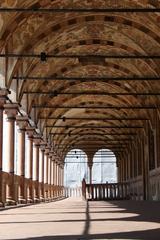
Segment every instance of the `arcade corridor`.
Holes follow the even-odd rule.
[[[0,0],[0,7],[0,239],[44,239],[52,239],[59,240],[56,235],[64,235],[63,239],[82,239],[86,234],[89,239],[158,239],[159,232],[160,170],[160,21],[160,0],[18,0]],[[72,163],[70,158],[76,149],[83,151],[85,171],[79,167],[72,169],[64,179],[64,174]],[[105,148],[106,150],[100,165],[98,158]],[[73,187],[78,186],[77,190],[66,188],[72,184]],[[74,159],[79,164],[80,159],[77,155]],[[65,167],[66,155],[69,159]],[[99,155],[95,161],[95,154]],[[78,185],[74,183],[76,177]],[[65,198],[69,196],[78,198]]]

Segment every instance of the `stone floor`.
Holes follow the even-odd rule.
[[[59,240],[102,239],[126,239],[130,240],[134,239],[141,240],[141,239],[150,240],[155,239],[160,240],[160,202],[144,202],[124,201],[102,202],[89,202],[87,203],[77,198],[71,198],[61,201],[36,205],[0,211],[0,239],[10,239],[15,240],[19,239],[32,240]]]

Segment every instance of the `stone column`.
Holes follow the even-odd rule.
[[[42,156],[42,164],[41,162],[42,166],[41,169],[42,183],[41,196],[42,200],[43,199],[45,198],[44,187],[44,154],[45,150],[43,149],[41,149],[42,154],[41,152]]]
[[[93,164],[92,161],[90,161],[88,162],[89,172],[89,184],[92,184],[92,168]]]
[[[51,194],[51,198],[53,198],[53,153],[51,153],[50,160],[50,188]]]
[[[62,174],[63,166],[61,164],[61,170],[60,168],[61,173],[61,177],[60,182],[61,182],[61,186],[63,186],[62,178]]]
[[[62,167],[62,185],[64,188],[64,164]]]
[[[52,157],[51,153],[49,153],[48,160],[48,197],[51,198],[51,157]]]
[[[91,180],[89,181],[91,185],[92,183],[92,168],[93,167],[89,166],[89,170],[90,174],[89,173],[90,178],[89,179]]]
[[[57,198],[58,195],[58,164],[56,160],[55,162],[55,177],[56,189],[55,194]]]
[[[128,180],[132,179],[131,178],[130,167],[131,162],[130,164],[131,158],[131,151],[129,151],[128,160]]]
[[[52,158],[53,168],[53,186],[54,184],[53,189],[53,198],[55,195],[56,191],[56,187],[55,174],[56,174],[55,171],[55,159],[54,154]]]
[[[42,155],[42,165],[41,170],[42,182],[44,185],[44,154],[45,150],[43,149],[41,149]]]
[[[0,100],[0,172],[2,172],[2,163],[3,159],[2,155],[3,151],[3,109],[1,99]]]
[[[58,162],[57,169],[57,174],[58,176],[57,175],[58,187],[58,196],[60,196],[60,164]]]
[[[44,152],[45,156],[44,154],[45,164],[45,170],[44,174],[45,184],[45,198],[48,198],[48,163],[49,153],[49,149],[47,146],[45,149],[45,154]]]
[[[8,153],[6,159],[6,160],[8,164],[8,168],[9,176],[7,184],[7,201],[10,205],[11,204],[17,203],[18,199],[17,184],[17,180],[15,175],[14,174],[14,169],[15,143],[15,123],[16,117],[18,110],[18,104],[11,104],[9,103],[4,105],[5,111],[5,112],[7,115],[8,126],[6,134],[7,137],[8,135],[7,141],[8,139],[7,147],[8,145]]]
[[[28,187],[27,185],[28,190],[27,199],[28,202],[33,202],[34,198],[34,194],[33,181],[33,137],[35,130],[35,128],[31,127],[27,127],[26,129],[29,143],[28,146],[28,156],[29,174]]]
[[[59,186],[59,164],[57,162],[57,186]]]
[[[44,167],[45,159],[44,161],[45,155],[44,157],[45,153],[45,148],[46,144],[44,143],[43,142],[40,146],[41,154],[41,194],[40,195],[42,196],[40,196],[43,201],[45,197],[45,189],[44,184],[45,182]]]
[[[46,183],[49,184],[48,178],[49,174],[49,170],[48,172],[49,168],[48,170],[49,160],[49,152],[50,151],[46,150]]]
[[[52,184],[51,183],[51,154],[49,154],[48,161],[48,185]]]
[[[26,128],[28,124],[28,117],[17,116],[16,119],[18,127],[19,125],[18,143],[18,162],[19,172],[20,178],[18,179],[19,181],[19,195],[18,197],[19,203],[26,203],[27,201],[27,190],[25,180],[25,142],[26,144],[25,138]]]
[[[53,166],[52,161],[52,156],[51,154],[50,161],[50,185],[52,185],[52,164]]]
[[[63,186],[62,176],[63,174],[63,166],[61,164],[61,186]]]
[[[144,158],[143,156],[143,171],[142,169],[143,173],[143,200],[148,200],[150,199],[149,192],[149,148],[148,137],[145,132],[144,134],[143,145],[143,152],[144,150],[143,154]]]
[[[6,101],[8,92],[9,91],[5,89],[1,89],[0,92],[0,206],[4,206],[6,201],[6,185],[3,172],[3,117],[4,105]]]
[[[126,181],[125,180],[125,158],[123,153],[122,156],[122,161],[121,159],[122,163],[122,182]]]
[[[59,165],[59,186],[61,186],[61,165]]]
[[[60,186],[60,166],[58,162],[57,167],[57,182],[58,184],[56,185]]]
[[[89,198],[92,199],[93,195],[92,179],[92,167],[93,165],[92,158],[89,158],[88,160],[89,174],[89,185],[90,183],[89,192]]]
[[[54,185],[56,186],[57,185],[56,178],[57,177],[56,174],[56,163],[54,158]]]
[[[51,175],[51,184],[54,185],[54,166],[53,155],[52,158],[52,162],[51,160],[52,165],[51,170],[52,174]]]
[[[58,185],[61,186],[61,167],[59,163],[58,168]]]
[[[61,163],[60,168],[60,180],[61,192],[61,196],[63,196],[63,184],[62,177],[63,173],[62,170],[63,172],[63,167]]]
[[[34,138],[34,150],[33,155],[34,153],[33,157],[34,161],[34,170],[33,168],[34,176],[34,199],[36,202],[39,201],[40,197],[40,193],[39,178],[39,155],[40,147],[41,137],[39,135],[35,135]]]

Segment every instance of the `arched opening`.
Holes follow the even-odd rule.
[[[117,173],[116,158],[115,154],[110,150],[106,149],[101,149],[95,153],[93,160],[92,175],[92,183],[107,183],[105,182],[113,183],[117,182]]]
[[[65,187],[76,188],[81,187],[82,181],[84,177],[87,182],[88,180],[88,171],[87,156],[85,152],[79,149],[74,149],[70,151],[69,151],[67,155],[66,154],[64,169],[64,185]]]

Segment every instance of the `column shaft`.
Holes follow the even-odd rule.
[[[57,163],[57,186],[59,186],[59,165]]]
[[[90,172],[90,184],[92,184],[92,168],[93,167],[89,168]]]
[[[13,173],[14,175],[14,157],[15,143],[14,139],[15,127],[15,118],[9,118],[7,119],[8,123],[8,134],[6,135],[10,136],[8,138],[8,145],[7,143],[8,149],[8,160],[7,158],[8,165],[8,169],[9,173]]]
[[[50,157],[50,185],[52,185],[52,157]]]
[[[44,183],[44,150],[40,150],[42,151],[42,164],[41,162],[42,166],[41,170],[42,172],[41,173],[42,179],[42,183]]]
[[[19,189],[18,198],[20,203],[22,203],[22,202],[27,200],[27,194],[26,190],[27,192],[25,181],[25,129],[19,129],[18,138],[19,142],[18,140],[18,158],[19,172],[19,176],[20,174],[21,178],[20,177],[18,181]]]
[[[3,167],[3,155],[2,157],[3,153],[3,117],[4,109],[4,105],[6,102],[7,97],[8,93],[9,93],[7,89],[0,89],[0,171],[4,170],[2,169]]]
[[[48,185],[48,159],[49,157],[47,153],[46,158],[46,182]]]
[[[33,177],[33,138],[31,137],[29,137],[29,177],[32,181]]]
[[[19,171],[21,177],[22,175],[24,178],[25,174],[25,129],[20,129],[19,132],[19,138],[18,153],[19,167]]]
[[[39,181],[39,145],[36,145],[36,181],[40,182]]]
[[[34,197],[33,179],[33,136],[29,135],[28,138],[29,143],[28,146],[28,152],[29,156],[28,158],[29,170],[28,168],[29,172],[29,178],[30,180],[28,184],[29,193],[27,198],[28,198],[29,201],[33,201]]]
[[[64,166],[62,169],[62,186],[64,186]]]
[[[2,174],[3,166],[3,157],[2,152],[3,154],[3,110],[4,109],[0,108],[0,206],[3,206],[5,203],[6,199],[5,192],[3,186],[4,185],[3,182],[3,172]]]
[[[2,163],[3,159],[2,155],[3,151],[3,108],[0,108],[0,171],[2,171]]]
[[[56,180],[56,162],[54,160],[54,185],[56,186],[57,185]]]
[[[54,161],[52,159],[52,177],[51,175],[52,183],[50,184],[54,185]]]
[[[50,176],[51,168],[51,160],[49,155],[48,160],[48,183],[50,186],[51,177],[50,179],[51,174]]]
[[[9,174],[7,182],[7,201],[9,204],[14,202],[14,203],[18,201],[18,196],[17,181],[14,174],[15,169],[14,168],[15,147],[15,123],[18,107],[18,105],[16,104],[11,104],[9,103],[4,105],[5,111],[5,112],[7,115],[7,125],[8,125],[6,130],[7,142],[7,148],[6,161],[8,165],[8,170]]]

